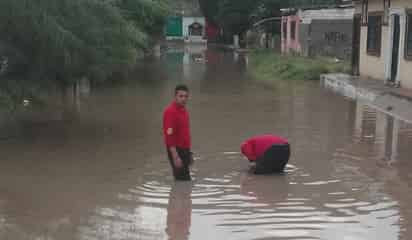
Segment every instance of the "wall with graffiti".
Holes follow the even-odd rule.
[[[302,25],[300,39],[302,48],[307,56],[315,56],[317,55],[335,57],[341,59],[349,60],[351,56],[352,44],[353,24],[353,20],[313,20],[310,25]]]
[[[353,22],[354,8],[349,8],[345,9],[331,9],[301,10],[290,16],[282,16],[282,53],[297,53],[306,56],[327,56],[334,57],[341,59],[349,60],[351,56],[352,46]]]

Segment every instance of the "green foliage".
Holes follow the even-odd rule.
[[[163,29],[166,22],[166,17],[169,13],[168,5],[166,0],[117,0],[115,5],[119,7],[122,13],[126,19],[133,22],[135,26],[147,33],[157,35],[163,32]]]
[[[228,0],[221,0],[219,3],[219,9],[218,13],[217,18],[223,28],[228,31],[235,34],[240,34],[244,32],[249,28],[250,24],[250,16],[252,12],[256,5],[256,0],[244,0],[240,1]]]
[[[209,21],[218,25],[231,34],[238,34],[242,33],[247,30],[250,25],[250,18],[251,14],[257,5],[256,4],[256,0],[203,0],[199,0],[200,6],[203,13],[208,20]]]
[[[110,1],[96,0],[0,0],[0,42],[10,45],[24,55],[28,64],[26,71],[32,75],[49,75],[61,80],[69,80],[73,78],[86,75],[98,78],[105,79],[115,72],[134,63],[138,53],[146,48],[149,36],[159,29],[167,13],[165,3],[161,0],[116,0]]]
[[[219,3],[221,1],[217,0],[199,0],[199,4],[202,12],[203,14],[209,22],[216,24],[218,24],[218,20],[217,15],[218,17]]]
[[[285,56],[265,51],[255,51],[250,56],[250,72],[256,79],[265,81],[282,80],[318,80],[321,74],[336,72],[349,72],[350,68],[348,62],[336,62],[332,59],[326,58],[310,58],[295,56]]]
[[[246,30],[253,22],[264,18],[280,16],[280,8],[299,8],[322,7],[336,6],[337,4],[341,3],[341,0],[199,0],[202,12],[209,21],[217,24],[225,30],[232,34],[240,34]],[[270,28],[274,26],[269,26]]]

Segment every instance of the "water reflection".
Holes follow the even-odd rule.
[[[396,162],[399,158],[400,153],[402,148],[401,144],[404,145],[410,142],[409,138],[410,138],[409,134],[412,129],[412,124],[398,119],[394,117],[378,111],[365,103],[357,102],[356,104],[357,108],[355,136],[358,136],[360,141],[370,143],[368,144],[376,149],[376,157],[381,160],[385,160],[388,164]],[[403,141],[400,141],[401,137]]]
[[[287,177],[283,175],[269,176],[259,176],[252,174],[246,174],[241,178],[240,187],[240,193],[245,196],[249,197],[258,203],[261,203],[267,206],[275,204],[283,205],[282,203],[287,199],[289,192],[289,183]],[[255,209],[255,211],[259,211],[259,209]]]
[[[412,199],[412,190],[409,183],[412,179],[410,172],[412,165],[410,159],[412,136],[411,138],[412,124],[398,119],[394,117],[381,112],[363,102],[359,101],[355,103],[356,105],[356,121],[353,141],[348,144],[343,148],[336,150],[334,161],[336,165],[337,173],[344,181],[345,185],[360,189],[367,194],[372,199],[396,199],[396,208],[400,209],[398,224],[402,226],[397,239],[408,239],[412,235],[409,225],[412,218],[412,212],[406,207]]]
[[[175,183],[172,187],[170,194],[169,199],[167,210],[167,226],[166,231],[169,237],[169,240],[184,240],[189,239],[191,223],[192,211],[192,202],[191,198],[192,188],[192,183]]]
[[[91,93],[91,86],[90,81],[86,78],[82,78],[70,84],[66,84],[61,88],[63,88],[62,101],[62,105],[65,110],[63,114],[63,119],[69,119],[73,120],[80,114],[81,110],[82,103]]]
[[[37,126],[52,122],[74,121],[80,114],[82,103],[85,102],[91,93],[91,85],[89,79],[83,78],[71,83],[58,83],[48,80],[38,81],[14,79],[2,79],[0,86],[0,140],[6,141],[11,140],[27,135]]]

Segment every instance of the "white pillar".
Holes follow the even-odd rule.
[[[393,131],[392,146],[392,150],[391,155],[389,160],[392,161],[392,162],[397,160],[398,156],[398,151],[399,137],[400,127],[401,123],[400,120],[396,119],[394,119]]]
[[[234,46],[237,50],[239,47],[239,35],[234,35],[233,38],[234,42]]]

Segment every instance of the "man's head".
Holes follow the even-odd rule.
[[[187,103],[189,96],[189,90],[187,86],[185,85],[177,85],[175,89],[175,101],[178,105],[185,106]]]

